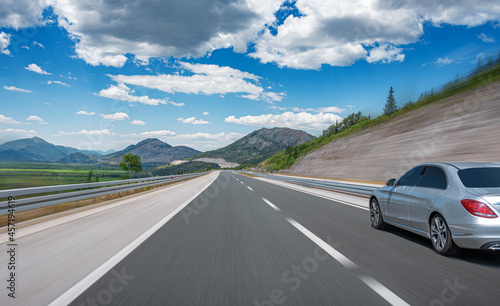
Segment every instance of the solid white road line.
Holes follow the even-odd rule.
[[[319,246],[345,267],[349,269],[353,269],[358,267],[356,264],[335,249],[327,243],[311,232],[300,224],[294,220],[290,218],[286,218],[290,223]]]
[[[408,305],[409,306],[409,304],[407,303],[391,291],[376,280],[373,277],[369,276],[360,276],[359,278],[368,286],[377,293],[388,302],[392,305],[404,306]]]
[[[357,265],[327,243],[311,232],[300,224],[294,220],[290,218],[286,218],[290,223],[310,239],[341,264],[348,269],[358,269]],[[363,275],[365,276],[358,276],[364,283],[388,302],[392,305],[405,306],[410,304],[407,303],[395,294],[372,277]]]
[[[123,259],[127,256],[141,244],[165,224],[173,217],[197,197],[216,180],[211,180],[206,186],[160,221],[115,255],[71,288],[58,298],[52,302],[49,306],[67,305],[69,304],[84,292]]]
[[[250,187],[248,186],[246,187],[252,191],[255,191]]]
[[[268,204],[270,206],[277,211],[281,211],[280,209],[268,200],[264,198],[261,199]]]

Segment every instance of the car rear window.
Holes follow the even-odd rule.
[[[500,168],[488,167],[490,168],[470,168],[457,171],[460,178],[465,187],[472,188],[495,188],[500,187]]]

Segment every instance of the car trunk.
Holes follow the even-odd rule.
[[[495,205],[495,208],[498,209],[500,208],[500,188],[467,188],[467,192],[474,195],[482,197],[482,198],[490,204]]]

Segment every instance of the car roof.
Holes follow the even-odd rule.
[[[492,162],[434,162],[430,163],[426,163],[425,165],[441,165],[441,166],[445,165],[452,166],[460,170],[464,169],[473,168],[495,167],[500,167],[500,163]]]

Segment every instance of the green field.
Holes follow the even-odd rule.
[[[124,172],[116,166],[97,166],[74,164],[44,163],[34,162],[20,162],[0,161],[0,189],[10,189],[30,187],[70,184],[85,183],[89,171],[93,170],[94,174],[99,175],[99,181],[119,180]],[[96,180],[94,175],[93,180]]]

